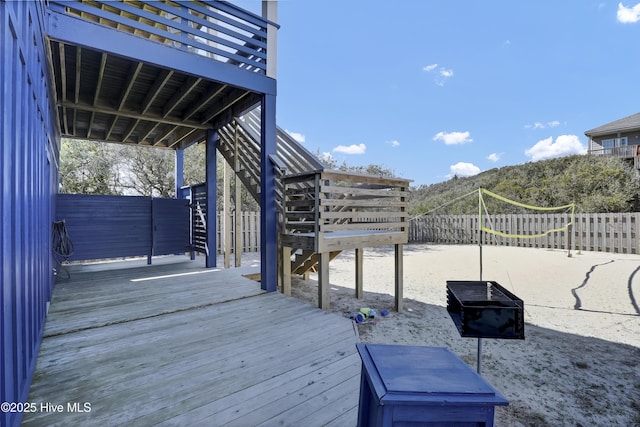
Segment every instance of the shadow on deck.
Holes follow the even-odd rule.
[[[23,425],[235,425],[239,426],[276,425],[356,425],[361,361],[354,348],[357,338],[350,321],[278,293],[263,293],[257,283],[241,275],[257,272],[255,266],[236,269],[205,269],[201,262],[181,257],[168,257],[149,267],[136,261],[72,267],[70,279],[59,279],[55,289],[28,401],[36,402],[37,412],[25,414]]]

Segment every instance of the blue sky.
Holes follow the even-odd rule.
[[[399,176],[414,180],[413,185],[430,184],[445,181],[453,175],[468,176],[488,169],[587,151],[585,131],[640,111],[640,3],[636,0],[619,2],[580,0],[493,1],[407,0],[394,2],[378,0],[284,0],[279,2],[277,122],[310,149],[354,165],[380,164],[392,169]],[[239,5],[260,14],[260,1],[242,1]]]

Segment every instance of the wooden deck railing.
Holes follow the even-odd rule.
[[[629,146],[625,146],[606,148],[591,149],[588,153],[594,155],[599,155],[612,156],[624,159],[630,159],[638,156],[638,146],[634,145],[630,145]]]
[[[325,233],[340,232],[347,234],[356,232],[361,233],[380,231],[407,233],[408,227],[408,190],[409,180],[394,178],[388,178],[348,173],[331,170],[326,170],[292,175],[284,177],[284,234],[312,234],[317,239]]]
[[[227,2],[203,0],[197,1],[140,0],[132,1],[114,1],[82,0],[68,1],[51,0],[48,5],[52,10],[70,15],[166,44],[255,72],[266,74],[267,48],[267,25],[274,25],[277,29],[278,25]]]

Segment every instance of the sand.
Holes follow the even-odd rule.
[[[482,339],[482,376],[509,400],[509,406],[496,408],[496,426],[640,426],[640,255],[574,252],[569,258],[566,251],[526,248],[484,246],[483,251],[483,279],[497,282],[525,301],[525,340]],[[374,322],[357,326],[362,342],[371,343],[436,346],[448,347],[475,369],[477,361],[477,338],[461,338],[446,310],[446,280],[479,280],[479,246],[406,245],[404,253],[404,312],[393,312],[394,273],[392,248],[364,249],[364,300],[354,299],[354,251],[346,251],[330,263],[331,311],[341,315],[357,312],[362,307],[391,311],[386,318],[378,315]],[[315,305],[317,301],[317,276],[312,274],[309,281],[294,279],[292,294]]]

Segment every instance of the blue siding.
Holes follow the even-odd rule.
[[[190,216],[189,201],[182,199],[158,199],[152,199],[153,250],[153,255],[180,254],[191,250],[190,245]]]
[[[0,51],[2,55],[0,65],[0,153],[0,214],[2,218],[0,229],[0,308],[0,366],[2,382],[0,386],[0,402],[26,402],[41,339],[47,304],[50,298],[53,284],[50,238],[54,197],[57,190],[59,136],[54,123],[54,114],[50,96],[52,92],[46,61],[43,32],[43,2],[0,2]],[[0,413],[0,426],[18,426],[22,417],[21,413]]]
[[[67,230],[74,247],[74,252],[69,260],[73,261],[134,256],[150,255],[152,231],[150,221],[151,199],[147,197],[129,197],[98,195],[59,194],[57,201],[56,220],[65,220]]]
[[[64,220],[74,251],[68,260],[73,261],[138,256],[165,255],[189,251],[190,214],[187,200],[165,199],[154,199],[147,197],[68,194],[60,194],[57,198],[56,221]]]

